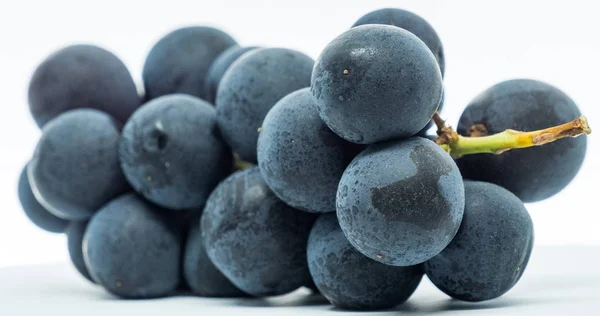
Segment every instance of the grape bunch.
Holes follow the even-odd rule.
[[[76,45],[54,52],[35,70],[29,88],[29,106],[42,135],[19,180],[18,191],[24,211],[34,224],[50,232],[67,234],[70,259],[83,277],[121,298],[149,298],[169,296],[185,291],[208,297],[265,297],[283,295],[305,286],[326,297],[335,307],[353,310],[388,309],[403,303],[412,295],[425,275],[444,293],[456,299],[473,302],[495,299],[510,290],[524,273],[534,244],[533,224],[524,204],[550,198],[568,185],[580,169],[586,153],[586,134],[592,132],[574,102],[559,89],[537,80],[519,79],[502,82],[481,93],[466,107],[454,132],[438,114],[444,105],[444,53],[440,39],[430,24],[415,14],[399,9],[382,9],[368,13],[325,47],[317,59],[287,48],[240,46],[231,36],[211,27],[186,27],[167,34],[151,49],[143,68],[144,93],[140,95],[125,65],[113,54],[96,46]],[[436,136],[425,133],[433,123],[437,129]]]

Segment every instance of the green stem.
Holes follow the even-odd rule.
[[[240,157],[236,152],[234,155],[234,165],[236,170],[244,170],[250,168],[254,166],[255,165],[251,163],[243,160]]]
[[[522,132],[509,129],[497,134],[487,136],[475,137],[467,137],[460,135],[447,126],[436,111],[433,118],[438,130],[438,137],[435,142],[439,145],[454,158],[459,158],[464,155],[488,153],[489,154],[500,154],[511,149],[526,148],[544,145],[566,137],[576,137],[585,134],[590,134],[591,130],[589,126],[586,118],[582,116],[575,120],[564,124],[544,129],[530,132]],[[477,126],[477,134],[481,134],[481,126]]]

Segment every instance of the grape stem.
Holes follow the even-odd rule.
[[[432,118],[437,128],[438,138],[434,141],[446,151],[454,158],[459,158],[464,155],[488,153],[489,154],[500,154],[509,150],[521,148],[525,148],[544,145],[566,137],[576,137],[585,134],[590,134],[591,130],[588,124],[587,119],[583,116],[570,122],[560,125],[535,131],[525,132],[509,129],[497,134],[485,136],[479,135],[487,135],[487,129],[482,124],[477,124],[471,127],[470,133],[470,137],[460,135],[447,125],[437,111]]]
[[[242,160],[240,156],[236,153],[234,155],[234,166],[236,170],[244,170],[250,168],[254,166],[252,163]]]

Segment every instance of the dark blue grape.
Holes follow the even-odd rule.
[[[108,291],[115,295],[126,298],[148,298],[165,296],[174,292],[180,282],[180,265],[181,237],[175,226],[170,219],[165,216],[167,212],[145,201],[134,194],[126,194],[110,202],[105,206],[90,220],[84,236],[84,254],[86,265],[93,278]]]
[[[340,138],[325,125],[319,116],[311,94],[307,87],[290,94],[282,99],[270,110],[263,123],[258,142],[258,161],[263,178],[278,197],[291,206],[305,211],[322,213],[335,211],[335,199],[339,181],[346,167],[359,151],[361,146],[350,143]]]
[[[29,86],[28,96],[30,110],[38,126],[42,127],[49,121],[66,111],[79,108],[94,108],[106,112],[123,124],[138,107],[140,102],[135,84],[128,70],[121,60],[111,53],[99,47],[88,45],[74,45],[62,49],[52,54],[38,66],[34,73]]]
[[[205,92],[206,100],[214,104],[215,102],[218,85],[228,68],[240,57],[247,52],[257,48],[258,47],[246,47],[232,46],[220,54],[214,61],[208,70],[205,82]]]
[[[32,191],[27,175],[27,164],[23,169],[20,175],[18,185],[18,197],[25,214],[33,224],[46,231],[54,233],[61,233],[65,231],[69,223],[68,221],[58,217],[47,211],[36,199]]]
[[[309,86],[314,62],[311,58],[297,51],[280,48],[266,48],[252,51],[236,61],[227,71],[219,84],[216,101],[217,117],[220,129],[225,139],[236,153],[244,160],[255,163],[257,159],[256,147],[259,134],[258,130],[267,114],[277,101],[292,92]]]
[[[134,189],[152,202],[171,209],[183,209],[198,208],[203,205],[214,187],[233,170],[231,152],[218,134],[214,108],[206,102],[193,96],[181,94],[175,94],[157,98],[147,103],[134,114],[125,126],[119,147],[119,156],[124,173]]]
[[[443,292],[456,299],[473,302],[477,302],[496,298],[507,292],[518,282],[526,267],[531,254],[534,239],[532,221],[524,205],[515,195],[503,188],[490,183],[465,181],[465,194],[466,202],[463,220],[459,230],[452,242],[439,254],[425,263],[425,270],[430,280]]]
[[[82,276],[92,283],[95,283],[90,274],[85,264],[85,261],[83,253],[83,240],[88,221],[72,221],[68,226],[65,232],[67,236],[68,250],[70,259],[73,265],[80,274]]]
[[[358,252],[348,241],[340,228],[335,214],[323,214],[315,223],[310,234],[307,251],[307,255],[310,272],[319,291],[335,306],[342,309],[359,310],[370,310],[391,308],[400,304],[407,300],[416,289],[423,276],[423,270],[421,265],[405,267],[397,267],[384,264],[370,259]]]
[[[214,264],[236,287],[253,296],[270,296],[288,293],[310,282],[310,278],[306,258],[306,248],[310,229],[315,219],[315,215],[294,209],[279,200],[263,180],[257,166],[234,174],[219,184],[210,196],[201,219],[202,236],[207,254]]]
[[[442,77],[434,56],[424,43],[411,33],[401,28],[385,25],[363,25],[351,29],[336,38],[327,45],[316,62],[312,76],[311,87],[321,117],[330,128],[344,139],[355,143],[368,144],[391,139],[409,137],[419,132],[431,119],[440,102],[442,93]]]
[[[582,164],[586,153],[587,141],[586,135],[580,137],[563,139],[538,147],[509,151],[499,155],[486,154],[465,156],[457,161],[463,176],[468,179],[490,182],[501,186],[512,192],[525,202],[535,202],[551,197],[566,187],[574,179]],[[488,134],[494,134],[510,129],[525,131],[532,131],[562,124],[578,118],[581,114],[576,104],[568,96],[558,89],[543,82],[527,79],[515,79],[496,84],[479,95],[469,104],[462,114],[456,131],[462,135],[469,135],[471,127],[477,124],[486,128]]]
[[[41,204],[49,211],[55,215],[68,220],[84,220],[89,218],[108,201],[126,191],[127,187],[126,181],[118,162],[118,144],[120,136],[119,125],[108,115],[95,109],[75,109],[62,114],[44,126],[42,136],[38,143],[33,157],[28,167],[28,175],[33,191]]]
[[[448,245],[458,230],[464,209],[464,186],[459,170],[449,155],[433,142],[427,139],[415,137],[410,139],[376,144],[369,147],[355,158],[346,170],[340,182],[337,194],[337,215],[342,229],[352,245],[359,251],[370,258],[383,263],[398,266],[407,266],[419,264],[436,255]]]
[[[166,35],[157,42],[151,50],[145,62],[142,75],[148,100],[168,94],[183,93],[191,95],[207,100],[207,96],[205,92],[205,81],[210,66],[219,55],[229,47],[236,45],[235,40],[227,34],[215,28],[199,26],[178,29]]]
[[[385,8],[383,9],[375,10],[361,17],[353,26],[354,27],[367,24],[379,24],[390,25],[402,28],[412,33],[424,42],[434,55],[439,65],[442,76],[444,75],[445,65],[443,46],[438,35],[432,26],[425,20],[421,17],[411,12],[400,9],[390,8]]]
[[[190,226],[184,252],[183,265],[183,270],[185,281],[196,295],[208,297],[242,297],[248,295],[236,287],[216,268],[207,255],[201,237],[200,225],[196,222]]]

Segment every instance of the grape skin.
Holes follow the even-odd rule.
[[[207,255],[202,241],[200,227],[198,221],[194,221],[189,230],[184,252],[183,265],[183,274],[186,282],[195,294],[205,297],[244,297],[248,295],[237,288],[216,268]]]
[[[112,294],[125,298],[150,298],[166,296],[173,293],[180,282],[181,252],[181,237],[172,220],[167,217],[167,211],[145,201],[135,194],[126,194],[108,203],[90,220],[84,236],[83,246],[86,265],[94,280]]]
[[[426,126],[431,119],[440,102],[442,94],[442,77],[434,56],[424,43],[411,33],[401,28],[385,25],[362,25],[351,29],[337,37],[327,45],[317,60],[311,79],[311,89],[321,117],[328,127],[341,137],[354,143],[365,144],[413,136]]]
[[[228,68],[241,56],[246,53],[257,48],[258,47],[246,47],[232,46],[227,49],[216,58],[211,65],[207,73],[205,83],[205,97],[207,101],[213,104],[215,103],[218,86]]]
[[[450,244],[439,254],[425,263],[425,270],[430,280],[443,292],[456,299],[472,302],[477,302],[497,298],[511,289],[518,281],[524,272],[530,257],[533,245],[533,224],[529,215],[522,202],[513,194],[500,186],[483,182],[465,181],[466,206],[460,229]]]
[[[44,126],[33,157],[28,167],[28,177],[34,193],[38,201],[49,211],[59,217],[69,220],[87,220],[101,207],[110,200],[126,191],[129,187],[119,166],[118,151],[118,144],[120,137],[120,127],[116,121],[105,113],[92,109],[75,109],[62,114]]]
[[[269,112],[263,122],[258,142],[258,160],[261,173],[266,182],[278,197],[291,206],[305,211],[317,213],[334,212],[336,194],[339,181],[346,167],[355,156],[360,152],[361,146],[350,143],[342,139],[330,130],[322,121],[319,116],[311,94],[308,88],[304,88],[288,95],[279,101]]]
[[[236,41],[229,35],[220,30],[211,27],[201,26],[192,26],[174,30],[163,37],[153,46],[144,63],[142,75],[147,100],[150,100],[168,94],[182,93],[208,100],[208,96],[205,92],[205,81],[210,66],[219,55],[228,48],[237,45]]]
[[[37,67],[33,75],[29,86],[28,97],[30,111],[38,126],[43,127],[47,122],[67,111],[80,108],[93,108],[104,112],[112,116],[121,123],[125,122],[129,117],[140,105],[140,101],[135,84],[127,68],[119,58],[110,52],[102,48],[90,45],[72,45],[64,48],[52,54]]]
[[[427,139],[416,137],[405,140],[393,141],[371,145],[354,159],[343,174],[337,193],[337,215],[342,229],[352,245],[369,258],[386,264],[398,266],[407,266],[419,264],[436,255],[448,245],[458,230],[464,209],[464,188],[462,178],[457,167],[449,155],[433,142]]]
[[[233,64],[226,72],[218,87],[216,103],[217,117],[221,133],[234,152],[240,155],[243,160],[253,163],[257,163],[257,142],[259,134],[258,130],[270,109],[282,98],[292,92],[309,86],[314,62],[309,56],[293,50],[281,48],[266,48],[254,50],[244,55]]]
[[[38,227],[46,231],[54,233],[63,233],[69,224],[68,221],[58,217],[47,211],[36,199],[32,191],[27,175],[27,164],[22,170],[19,178],[18,187],[18,195],[23,211],[29,220]]]
[[[201,219],[202,236],[207,254],[218,269],[238,288],[251,295],[260,297],[286,294],[310,282],[310,278],[306,258],[306,247],[310,230],[315,219],[315,215],[294,209],[279,200],[268,187],[262,178],[257,166],[233,174],[219,185],[210,196]]]
[[[215,186],[233,170],[232,153],[218,134],[214,107],[199,98],[183,94],[173,94],[154,99],[135,112],[124,128],[119,147],[120,162],[125,175],[135,190],[154,203],[170,209],[181,210],[202,207]]]
[[[88,221],[73,221],[69,223],[65,233],[67,237],[67,242],[69,254],[70,259],[73,265],[80,274],[82,276],[89,281],[93,283],[96,283],[92,278],[85,264],[83,252],[83,240]]]
[[[423,274],[422,265],[403,267],[397,267],[384,264],[371,260],[360,253],[349,243],[338,224],[336,214],[322,214],[312,228],[309,239],[307,253],[310,271],[317,288],[333,305],[339,308],[353,310],[371,310],[392,308],[406,301],[416,289],[422,278]]]
[[[421,17],[411,12],[405,10],[394,8],[383,8],[366,14],[356,21],[352,27],[368,24],[379,24],[390,25],[402,28],[414,34],[426,44],[436,58],[443,77],[445,70],[445,62],[443,46],[439,37],[434,28],[425,20]]]

